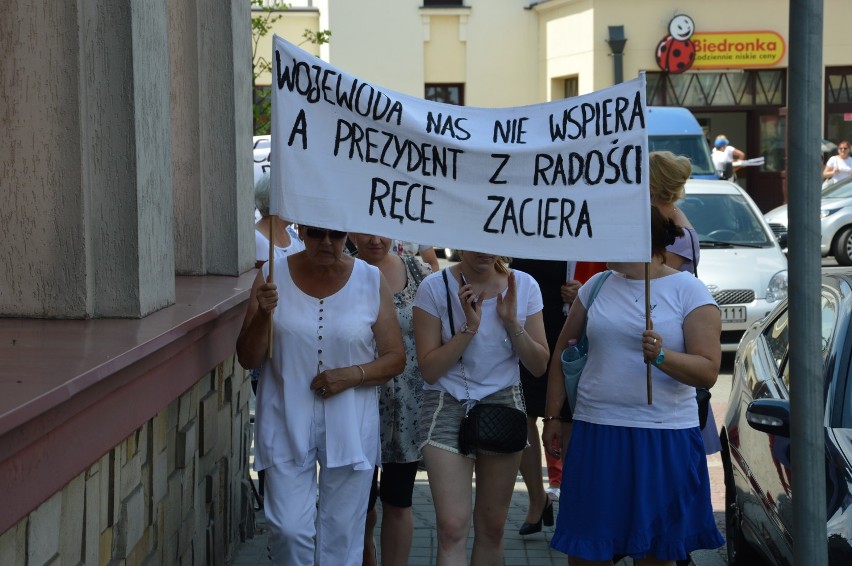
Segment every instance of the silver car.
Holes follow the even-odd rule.
[[[821,253],[823,257],[833,255],[839,265],[852,265],[852,178],[831,185],[823,190],[821,196],[820,218],[821,226]],[[765,218],[777,236],[788,231],[788,220],[787,205],[783,205],[767,213]]]
[[[720,307],[722,319],[721,350],[730,352],[735,351],[744,331],[767,314],[787,296],[787,261],[777,241],[757,206],[743,189],[731,182],[690,179],[686,185],[686,197],[676,204],[686,215],[699,235],[700,257],[697,273]]]

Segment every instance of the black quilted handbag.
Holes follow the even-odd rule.
[[[460,452],[465,455],[477,449],[498,453],[511,453],[521,451],[526,447],[527,439],[527,418],[524,412],[513,407],[502,405],[485,403],[475,405],[462,420],[459,433],[459,444]]]
[[[525,449],[527,441],[527,418],[525,412],[517,408],[499,404],[477,403],[465,414],[459,429],[459,449],[464,456],[478,449],[498,453],[512,453]],[[447,273],[446,268],[442,272],[446,291],[448,316],[451,335],[455,334]],[[463,361],[460,357],[459,362],[465,383],[465,390],[468,388]]]

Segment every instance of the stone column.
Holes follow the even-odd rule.
[[[252,141],[250,4],[244,0],[232,0],[223,4],[222,0],[169,0],[172,58],[175,68],[172,74],[172,101],[175,166],[175,201],[177,273],[200,274],[239,275],[254,265]]]
[[[0,220],[5,235],[0,240],[0,314],[8,316],[64,318],[140,317],[174,302],[173,218],[167,38],[166,0],[117,0],[105,3],[88,0],[43,3],[36,6],[21,0],[10,0],[0,15],[0,45],[5,55],[0,62],[0,113],[9,128],[0,139],[0,194]]]

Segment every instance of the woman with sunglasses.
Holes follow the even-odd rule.
[[[838,154],[829,158],[824,169],[822,176],[827,182],[822,186],[829,185],[848,178],[852,175],[852,157],[850,157],[850,141],[844,140],[838,144]]]
[[[438,541],[438,563],[446,566],[467,564],[466,547],[471,517],[475,528],[471,564],[502,564],[504,528],[522,453],[499,453],[477,450],[465,455],[460,451],[459,430],[467,408],[476,403],[500,404],[523,410],[524,404],[519,381],[519,361],[536,377],[546,372],[549,354],[542,316],[543,301],[538,284],[530,275],[507,267],[499,256],[464,250],[460,263],[429,276],[422,283],[415,298],[414,327],[418,364],[425,382],[420,428],[424,444],[422,450],[436,513]],[[473,501],[471,478],[476,476],[476,493]]]
[[[343,253],[346,232],[301,225],[298,232],[306,249],[275,262],[274,278],[269,277],[269,263],[264,265],[253,285],[244,322],[237,343],[237,355],[244,368],[261,367],[256,414],[255,469],[266,471],[265,513],[270,528],[269,545],[273,564],[361,564],[364,538],[363,523],[352,518],[365,516],[373,470],[380,461],[378,401],[375,388],[401,372],[406,365],[403,344],[390,289],[377,268]],[[268,330],[270,319],[273,327],[271,345]]]
[[[422,378],[417,364],[413,330],[412,311],[415,294],[420,283],[432,270],[413,255],[400,255],[391,251],[394,240],[371,234],[350,233],[350,237],[357,249],[357,257],[380,269],[392,293],[398,321],[402,329],[406,358],[405,370],[379,388],[379,406],[381,426],[382,463],[380,488],[375,475],[370,495],[365,538],[364,566],[377,564],[373,531],[378,517],[374,507],[377,497],[382,498],[381,559],[383,566],[407,565],[413,533],[412,495],[421,454],[418,424],[422,401]]]

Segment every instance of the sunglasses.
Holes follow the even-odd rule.
[[[347,232],[343,231],[322,229],[312,227],[308,227],[306,230],[306,237],[317,240],[323,240],[326,236],[331,240],[341,240],[346,238]]]

